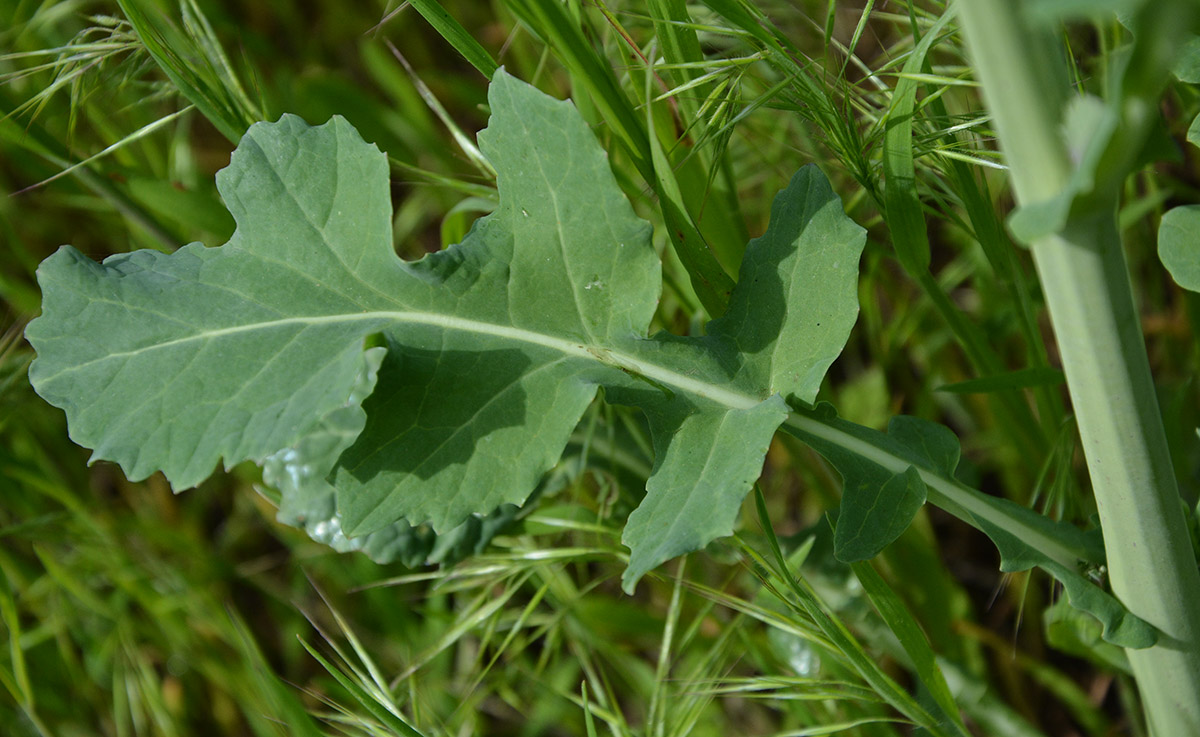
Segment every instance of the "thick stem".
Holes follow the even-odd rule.
[[[1133,612],[1161,630],[1160,643],[1151,649],[1127,651],[1145,705],[1152,734],[1161,737],[1200,736],[1200,577],[1185,524],[1178,491],[1114,214],[1106,211],[1072,219],[1061,234],[1034,242],[1033,251],[1056,335],[1105,536],[1109,571],[1114,593]]]
[[[1200,734],[1200,577],[1186,528],[1114,213],[1115,201],[1108,207],[1072,214],[1063,231],[1032,243],[1034,259],[1044,289],[1101,518],[1114,594],[1133,612],[1163,632],[1154,648],[1126,650],[1141,692],[1151,731],[1157,737],[1193,737]],[[962,22],[1020,204],[1030,204],[1052,197],[1065,189],[1070,172],[1065,144],[1060,135],[1065,86],[1055,86],[1062,65],[1053,46],[1021,22],[1023,5],[1005,0],[959,0]]]

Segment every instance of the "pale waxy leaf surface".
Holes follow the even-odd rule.
[[[737,509],[759,472],[770,438],[789,410],[784,398],[810,400],[856,319],[857,264],[865,239],[815,166],[803,168],[776,202],[769,231],[750,245],[728,313],[700,339],[646,335],[660,293],[660,267],[647,224],[635,216],[592,133],[571,104],[551,99],[500,71],[488,91],[492,117],[478,143],[498,174],[499,208],[476,223],[461,244],[407,264],[391,248],[387,159],[340,118],[314,128],[293,117],[251,127],[217,184],[238,226],[228,245],[212,249],[193,244],[171,255],[141,252],[96,263],[65,246],[39,270],[45,311],[26,331],[38,354],[30,376],[40,394],[67,412],[73,438],[138,479],[161,469],[177,489],[195,485],[216,467],[253,459],[287,492],[281,513],[302,525],[313,515],[368,550],[409,526],[430,525],[438,534],[526,499],[563,452],[571,432],[601,386],[610,401],[643,408],[652,426],[657,457],[643,504],[632,516],[623,541],[632,549],[626,589],[655,565],[731,532]],[[371,335],[387,352],[363,347]]]
[[[390,242],[390,202],[386,188],[353,186],[362,180],[387,179],[387,164],[374,149],[365,150],[356,132],[340,118],[317,130],[290,116],[273,125],[252,125],[227,168],[218,174],[218,186],[238,226],[231,242],[220,249],[191,244],[169,255],[148,251],[112,256],[99,265],[70,246],[61,248],[38,268],[43,295],[43,315],[29,324],[25,335],[39,355],[30,369],[30,381],[43,398],[66,411],[72,440],[94,450],[93,459],[115,460],[134,481],[161,469],[175,489],[192,487],[209,476],[221,458],[229,465],[248,459],[257,461],[296,442],[325,415],[346,403],[366,362],[362,339],[392,322],[370,307],[384,302],[372,281],[391,254],[355,253],[352,244]]]
[[[359,404],[374,389],[378,369],[385,352],[382,347],[367,349],[367,364],[359,376],[348,402],[323,418],[313,430],[294,445],[269,456],[263,464],[263,481],[279,491],[281,496],[277,517],[280,522],[302,529],[312,538],[341,552],[360,551],[378,563],[400,562],[409,567],[429,564],[452,563],[483,551],[492,538],[517,516],[518,507],[506,504],[486,516],[473,515],[457,527],[439,535],[427,526],[414,527],[401,519],[371,534],[348,538],[344,533],[342,519],[336,508],[335,489],[326,479],[342,452],[353,443],[362,429],[367,417]]]

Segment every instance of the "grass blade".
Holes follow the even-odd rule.
[[[911,659],[916,674],[944,715],[963,737],[969,734],[961,719],[960,713],[925,635],[903,601],[867,560],[851,564],[852,569],[878,613],[897,638]]]
[[[488,51],[436,0],[409,0],[409,4],[453,47],[470,63],[489,80],[499,66]]]

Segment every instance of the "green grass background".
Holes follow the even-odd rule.
[[[295,112],[314,124],[340,113],[392,157],[396,250],[409,259],[457,241],[494,200],[493,183],[471,144],[485,120],[486,78],[412,8],[386,2],[0,0],[0,638],[0,733],[18,735],[390,735],[691,735],[912,735],[787,589],[786,576],[764,559],[770,539],[749,503],[740,536],[663,567],[630,597],[619,592],[621,521],[636,502],[652,457],[638,416],[598,405],[590,411],[538,507],[479,556],[453,567],[409,569],[336,553],[279,524],[255,468],[239,468],[177,496],[157,477],[136,485],[69,442],[63,417],[30,391],[22,326],[38,312],[35,266],[64,242],[96,258],[133,249],[222,244],[233,229],[212,182],[247,124]],[[765,229],[771,198],[801,164],[817,161],[870,237],[862,268],[860,324],[822,392],[847,418],[878,428],[899,412],[948,423],[964,441],[965,472],[978,487],[1085,526],[1094,512],[1033,271],[999,220],[1011,202],[953,21],[917,73],[902,73],[918,34],[934,32],[943,4],[787,2],[447,0],[442,4],[492,58],[549,93],[572,98],[609,149],[620,182],[655,232],[666,263],[659,327],[695,332],[704,319],[655,198],[622,137],[662,147],[680,184],[680,200],[722,266],[733,274],[745,240]],[[871,656],[931,709],[905,647],[930,650],[977,735],[1138,735],[1138,707],[1121,651],[1098,641],[1097,627],[1064,606],[1043,575],[1000,576],[994,550],[981,535],[931,510],[874,563],[886,586],[920,622],[924,638],[894,630],[876,613],[854,573],[834,561],[824,515],[838,504],[838,476],[806,448],[782,438],[771,449],[762,484],[767,513],[791,565]],[[1195,87],[1177,84],[1165,101],[1159,163],[1130,178],[1121,217],[1177,472],[1191,506],[1200,490],[1195,296],[1177,289],[1156,260],[1156,219],[1168,205],[1197,201],[1200,170],[1183,134],[1200,106]],[[883,172],[888,124],[903,79],[919,86],[910,153],[932,253],[928,268],[907,256],[904,225],[886,208]],[[1070,29],[1080,88],[1102,88],[1104,62],[1123,34],[1114,21]],[[623,122],[610,111],[615,99],[633,113]],[[982,378],[968,393],[940,389]]]

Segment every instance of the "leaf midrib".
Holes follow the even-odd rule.
[[[605,346],[587,344],[520,328],[464,318],[420,311],[368,311],[350,314],[290,317],[209,330],[127,351],[116,352],[66,368],[55,374],[41,379],[41,383],[49,383],[63,376],[104,362],[134,357],[154,351],[195,342],[202,342],[245,333],[294,325],[317,325],[379,321],[394,323],[415,324],[492,336],[544,347],[572,357],[580,358],[630,372],[733,409],[748,409],[759,404],[762,399],[723,388]]]

